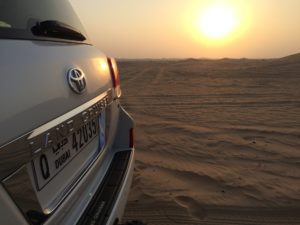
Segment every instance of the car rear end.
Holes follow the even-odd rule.
[[[134,150],[133,143],[133,120],[122,107],[119,100],[121,93],[118,71],[114,59],[109,58],[92,46],[69,3],[61,0],[42,1],[34,0],[23,1],[19,0],[0,0],[0,101],[1,105],[0,114],[0,224],[116,224],[120,219],[124,209],[132,178]]]

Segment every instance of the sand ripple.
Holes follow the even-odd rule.
[[[125,61],[120,64],[123,95],[122,103],[136,121],[136,164],[134,180],[125,219],[140,219],[152,224],[300,224],[300,73],[300,57],[295,56],[282,59],[266,60],[232,60],[226,59],[213,61],[208,60],[154,61]]]

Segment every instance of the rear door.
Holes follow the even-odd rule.
[[[0,176],[1,182],[26,216],[33,221],[43,221],[59,204],[97,157],[102,153],[106,143],[107,118],[110,116],[109,105],[112,101],[112,83],[106,56],[89,43],[88,39],[80,40],[68,35],[56,35],[61,27],[54,27],[54,35],[47,36],[48,32],[36,36],[32,31],[32,27],[45,21],[57,21],[64,26],[62,32],[73,30],[87,37],[68,2],[59,0],[47,1],[30,0],[25,2],[20,0],[5,1],[0,0],[0,74],[1,78],[0,87],[0,101],[1,105],[0,116]]]

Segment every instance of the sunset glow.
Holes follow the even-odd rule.
[[[202,34],[208,38],[213,39],[221,39],[226,37],[233,33],[237,26],[237,20],[238,20],[234,11],[232,7],[221,5],[212,5],[208,7],[207,7],[201,14],[199,21],[199,27]]]
[[[272,58],[292,54],[300,51],[300,31],[299,26],[300,16],[299,12],[300,0],[286,0],[282,1],[260,0],[171,0],[163,1],[159,0],[145,1],[136,0],[122,1],[113,0],[107,1],[91,0],[87,2],[80,0],[70,0],[81,19],[93,44],[100,48],[103,52],[118,58],[182,58],[187,57],[202,58],[221,58],[225,57],[234,58]]]

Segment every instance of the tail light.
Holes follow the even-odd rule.
[[[131,128],[130,131],[130,136],[129,139],[130,137],[129,147],[132,148],[134,147],[134,128]]]
[[[113,86],[115,90],[116,96],[119,97],[121,96],[121,94],[120,81],[119,74],[116,61],[114,58],[108,58],[108,63],[110,71],[111,76],[112,78]]]

